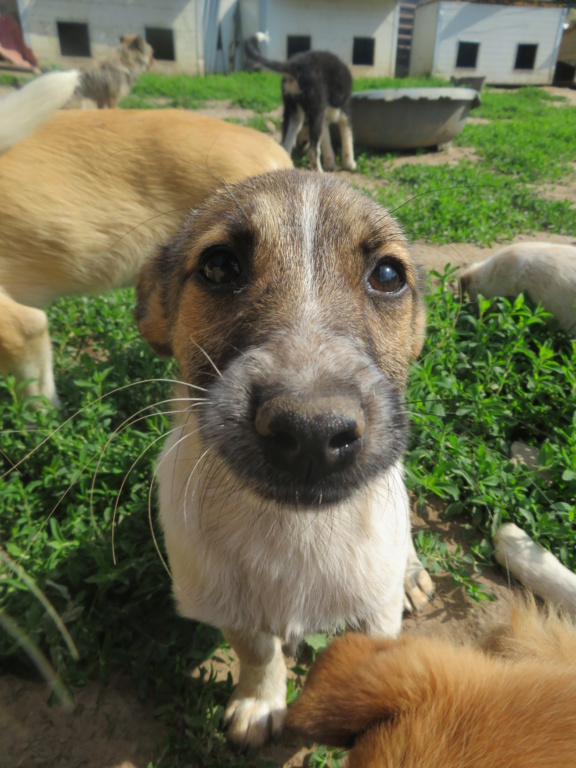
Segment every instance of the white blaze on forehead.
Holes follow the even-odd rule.
[[[302,252],[300,256],[305,277],[306,283],[306,293],[309,295],[316,295],[315,271],[316,273],[314,254],[314,244],[317,227],[319,210],[319,190],[316,180],[312,179],[302,187],[301,221],[302,235]]]

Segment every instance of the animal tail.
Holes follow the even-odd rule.
[[[288,62],[284,62],[274,61],[266,58],[261,55],[258,47],[258,43],[270,41],[268,33],[258,32],[245,41],[244,48],[245,52],[248,57],[261,64],[268,69],[284,74],[290,74],[290,67]]]
[[[509,615],[499,624],[492,626],[481,642],[481,646],[485,652],[502,656],[512,661],[528,660],[553,662],[576,667],[576,626],[574,618],[557,606],[548,603],[541,608],[537,606],[533,595],[528,591],[525,595],[516,597],[509,607]]]
[[[498,530],[494,538],[496,560],[532,592],[556,606],[572,611],[576,611],[576,574],[568,569],[550,552],[534,541],[523,531],[514,524],[507,523]]]
[[[75,70],[61,72],[52,72],[35,79],[20,90],[16,90],[0,100],[0,154],[6,151],[30,134],[46,120],[54,112],[63,106],[72,96],[79,83],[79,72]]]

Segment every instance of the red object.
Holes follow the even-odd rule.
[[[38,61],[30,48],[26,46],[18,22],[9,15],[3,14],[0,18],[0,55],[13,62],[21,65],[27,63],[34,67],[38,67]]]

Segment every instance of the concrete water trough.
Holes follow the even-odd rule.
[[[474,89],[450,87],[429,88],[428,87],[372,90],[354,93],[352,99],[352,121],[355,145],[377,150],[405,150],[445,145],[454,139],[464,128],[469,111],[480,104],[480,95]]]

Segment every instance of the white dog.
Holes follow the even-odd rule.
[[[567,568],[550,552],[534,541],[523,531],[514,524],[506,523],[498,530],[494,538],[495,554],[496,559],[501,565],[530,590],[552,604],[576,611],[576,575]]]
[[[549,243],[534,242],[530,243],[519,243],[504,247],[486,260],[469,266],[460,276],[461,287],[466,290],[471,300],[475,301],[479,293],[488,298],[500,296],[514,296],[525,291],[533,301],[539,302],[557,318],[563,329],[570,333],[576,333],[576,309],[574,305],[576,298],[576,246]]]

